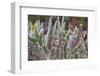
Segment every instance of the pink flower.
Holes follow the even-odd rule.
[[[51,42],[50,43],[51,47],[57,46],[59,44],[58,39],[55,35],[53,37],[52,35]]]
[[[61,48],[65,48],[64,47],[66,43],[66,40],[65,39],[61,39],[61,43],[59,44],[61,44]]]

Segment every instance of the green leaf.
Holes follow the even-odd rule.
[[[38,33],[37,28],[36,26],[35,32],[35,36],[38,40],[39,38],[39,31]]]
[[[33,42],[37,42],[37,39],[35,38],[28,37],[29,40]]]
[[[38,40],[40,45],[42,45],[43,36],[43,32],[42,34],[41,32]]]

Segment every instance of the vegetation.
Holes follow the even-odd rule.
[[[87,39],[88,33],[88,18],[86,17],[78,17],[62,16],[48,16],[32,15],[28,15],[28,59],[29,61],[36,60],[44,60],[51,59],[49,60],[56,59],[74,59],[87,58],[88,56],[88,43]]]

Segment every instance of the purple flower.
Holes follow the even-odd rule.
[[[44,34],[47,34],[48,30],[48,29],[47,25],[45,28],[44,26]]]
[[[46,19],[45,22],[45,27],[48,26],[48,19]]]

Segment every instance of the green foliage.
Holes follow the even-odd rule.
[[[71,59],[75,58],[75,59],[79,58],[83,58],[81,57],[82,55],[84,59],[85,58],[89,55],[84,54],[89,50],[84,50],[84,49],[82,50],[82,48],[74,49],[73,49],[74,47],[67,48],[66,46],[69,45],[67,44],[69,39],[70,34],[68,34],[68,31],[73,29],[70,28],[74,25],[74,22],[76,27],[77,25],[78,27],[77,31],[80,32],[80,24],[83,24],[83,27],[81,28],[87,28],[88,24],[88,18],[86,17],[74,17],[67,16],[63,17],[67,19],[66,20],[62,21],[64,20],[61,19],[63,19],[62,15],[61,17],[57,16],[57,17],[55,16],[51,18],[50,16],[43,16],[33,15],[29,15],[28,18],[29,21],[33,23],[32,24],[33,26],[37,19],[38,20],[40,21],[39,25],[37,25],[34,32],[31,33],[34,33],[34,37],[28,37],[29,43],[32,42],[34,42],[30,45],[33,46],[29,48],[33,53],[32,58],[35,58],[32,60],[40,60],[44,59],[42,60],[49,59]],[[45,22],[49,17],[49,21],[47,21],[48,23],[48,31],[46,37],[46,39],[45,37],[44,39],[45,35],[44,37],[43,32],[44,31],[40,32],[40,28],[42,30],[44,27],[45,29],[45,25],[43,24],[43,28],[41,28],[40,27],[39,31],[37,27],[41,25],[41,23],[44,23],[45,23]],[[55,38],[54,40],[51,38],[53,35],[54,34],[56,34],[57,38],[58,36],[59,44],[57,45],[52,44],[52,45],[51,47],[51,41],[52,39],[53,41],[52,43],[55,42]],[[60,39],[62,39],[63,36],[63,38],[66,42],[66,45],[65,44],[63,49],[61,46]],[[48,41],[46,46],[45,44],[44,46],[45,42],[46,44],[45,39],[47,40]],[[61,24],[64,23],[64,21],[65,21],[65,23],[65,25]],[[83,52],[84,53],[81,53],[81,49]],[[73,17],[74,18],[75,18],[75,22],[74,21]],[[29,29],[30,31],[30,28]],[[57,40],[56,41],[57,43]],[[85,55],[87,56],[84,56]]]
[[[36,20],[40,20],[42,22],[43,20],[43,22],[50,16],[43,16],[45,15],[40,16],[36,15],[28,15],[28,20],[32,22],[32,24],[34,24]]]
[[[37,38],[32,38],[28,36],[28,38],[31,42],[36,43],[38,41]]]

